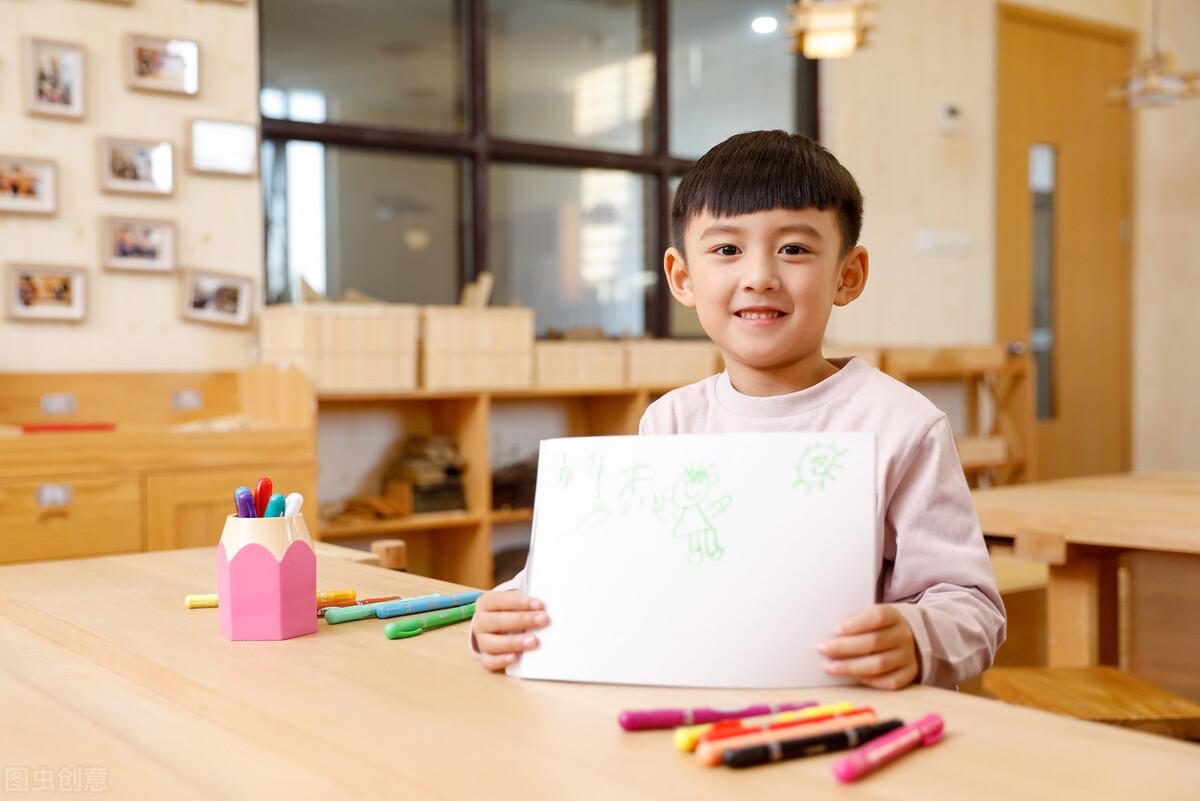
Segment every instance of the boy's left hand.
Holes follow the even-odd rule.
[[[838,638],[818,644],[818,651],[826,657],[825,672],[831,675],[851,677],[863,684],[878,689],[895,690],[906,686],[915,680],[919,672],[915,642],[911,629],[902,615],[892,606],[880,604],[842,623],[837,629]]]

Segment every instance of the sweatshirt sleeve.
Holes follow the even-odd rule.
[[[1006,618],[979,523],[957,454],[950,426],[943,415],[917,443],[901,474],[887,507],[881,600],[894,605],[910,625],[917,647],[922,683],[951,689],[988,669],[1005,636]]]

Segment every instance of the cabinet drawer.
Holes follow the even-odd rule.
[[[41,480],[0,481],[0,563],[66,558],[141,551],[143,546],[141,479],[137,474],[56,478]]]

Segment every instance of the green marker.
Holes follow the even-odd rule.
[[[468,620],[472,618],[476,608],[475,602],[466,605],[436,612],[431,614],[394,621],[385,625],[385,634],[390,639],[397,639],[414,637],[428,630]]]
[[[331,607],[326,610],[324,618],[330,625],[376,617],[375,608],[388,603],[395,603],[390,601],[384,601],[345,607]],[[439,593],[433,593],[428,595],[416,596],[421,598],[436,597]]]

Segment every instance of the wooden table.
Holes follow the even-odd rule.
[[[1016,555],[1050,564],[1047,592],[1048,658],[1050,666],[1070,667],[1117,663],[1117,559],[1124,551],[1152,551],[1183,554],[1200,554],[1200,472],[1157,472],[1077,478],[977,490],[972,493],[985,535],[1012,538]]]
[[[483,671],[467,648],[463,626],[437,630],[410,640],[388,641],[378,620],[320,627],[317,634],[284,642],[228,642],[217,632],[217,610],[184,610],[183,595],[214,589],[215,567],[211,548],[0,567],[0,763],[46,780],[52,770],[104,784],[111,797],[137,799],[291,798],[520,799],[716,799],[721,798],[894,799],[1122,798],[1193,799],[1200,780],[1200,749],[1193,745],[921,686],[889,694],[863,688],[733,692],[522,681]],[[669,732],[626,734],[614,722],[619,709],[800,698],[854,701],[909,720],[934,709],[947,720],[947,738],[937,747],[911,755],[854,786],[840,787],[830,775],[831,756],[742,771],[702,768],[672,749]],[[449,590],[452,585],[336,559],[319,559],[319,584],[326,588],[354,587],[363,595]]]

